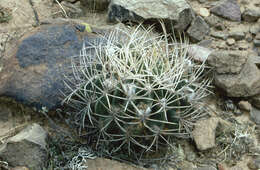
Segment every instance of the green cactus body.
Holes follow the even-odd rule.
[[[198,102],[200,97],[206,94],[206,89],[209,83],[197,81],[204,68],[204,63],[200,64],[194,64],[187,67],[185,61],[191,59],[187,54],[188,47],[187,44],[181,45],[170,44],[165,41],[165,36],[153,37],[149,37],[149,31],[138,28],[134,32],[127,34],[129,41],[125,44],[118,45],[118,41],[107,39],[107,44],[101,47],[94,46],[91,48],[100,51],[94,60],[92,56],[82,55],[74,62],[79,63],[88,63],[76,67],[77,64],[73,64],[74,71],[77,75],[81,75],[75,83],[77,86],[81,81],[81,87],[74,90],[70,96],[77,96],[77,101],[80,100],[88,101],[90,97],[96,99],[90,103],[84,114],[87,115],[84,121],[91,122],[93,126],[97,127],[101,136],[100,145],[104,142],[109,143],[112,152],[127,151],[130,155],[140,149],[149,152],[157,150],[160,144],[168,144],[168,137],[186,134],[187,124],[194,122],[195,118],[203,112],[195,107]],[[70,104],[77,105],[69,96],[66,101]]]

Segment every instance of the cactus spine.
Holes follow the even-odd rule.
[[[184,137],[188,137],[193,122],[203,114],[203,109],[197,105],[202,98],[208,94],[207,88],[210,84],[210,80],[200,80],[205,67],[205,63],[195,64],[192,59],[188,54],[188,45],[185,40],[183,43],[169,43],[166,39],[166,35],[156,36],[151,36],[151,29],[146,30],[140,26],[133,31],[128,32],[120,30],[113,32],[105,38],[105,43],[88,47],[84,46],[81,51],[80,56],[73,58],[72,66],[74,75],[70,80],[65,81],[71,92],[64,101],[75,108],[78,122],[83,128],[88,125],[90,125],[97,129],[99,134],[98,145],[109,144],[111,153],[115,153],[119,151],[127,151],[130,155],[140,150],[147,152],[156,151],[163,144],[170,145],[169,138],[173,136]],[[117,38],[120,33],[126,37],[124,41]]]

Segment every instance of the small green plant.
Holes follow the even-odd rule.
[[[168,37],[166,34],[158,36],[153,36],[151,28],[146,29],[139,25],[134,31],[126,30],[116,30],[104,38],[104,42],[97,45],[89,46],[84,45],[79,56],[72,58],[73,77],[67,77],[65,82],[70,92],[66,96],[64,102],[73,107],[75,113],[73,114],[76,124],[80,125],[81,129],[93,129],[97,132],[98,136],[96,140],[98,147],[105,147],[111,155],[116,154],[120,157],[126,159],[130,156],[137,158],[149,156],[156,157],[162,154],[163,149],[172,144],[168,141],[172,137],[189,137],[194,122],[203,116],[205,112],[202,106],[200,105],[201,99],[208,95],[207,88],[211,81],[202,77],[205,67],[205,63],[194,63],[188,53],[189,47],[184,37],[184,42],[178,43],[174,41],[175,37]],[[160,154],[157,153],[160,147]],[[169,39],[174,42],[169,43]]]

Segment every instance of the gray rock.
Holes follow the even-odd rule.
[[[247,61],[244,65],[239,74],[220,74],[216,73],[214,79],[214,81],[215,85],[219,87],[225,91],[229,97],[248,97],[256,95],[260,93],[260,71],[256,65],[249,56]]]
[[[241,31],[233,31],[235,32],[230,32],[229,35],[229,37],[235,39],[236,41],[243,40],[245,37],[245,33]]]
[[[193,21],[187,31],[188,34],[192,39],[193,40],[197,42],[202,40],[205,36],[206,35],[209,33],[210,29],[208,25],[204,20],[202,17],[198,16],[193,20]]]
[[[219,17],[215,15],[211,14],[210,16],[205,18],[205,20],[210,26],[211,27],[217,28],[220,27],[224,27],[223,21],[224,20]]]
[[[216,145],[215,142],[215,131],[217,126],[219,122],[220,121],[216,118],[212,118],[214,117],[205,120],[201,120],[197,122],[193,131],[192,134],[197,147],[200,150],[206,150],[212,148]]]
[[[255,39],[253,42],[255,47],[260,47],[260,40]]]
[[[25,35],[19,43],[17,49],[13,49],[14,53],[3,62],[4,66],[0,74],[0,96],[5,96],[13,98],[22,103],[40,109],[45,106],[48,110],[53,109],[60,105],[61,99],[61,92],[66,89],[63,81],[64,79],[64,74],[68,75],[72,73],[70,68],[71,62],[71,56],[79,55],[84,39],[86,46],[90,46],[90,43],[101,42],[100,38],[93,34],[85,32],[80,32],[80,25],[66,24],[60,25],[49,25],[43,26],[34,30],[27,35]]]
[[[258,125],[260,125],[260,110],[259,110],[256,108],[252,107],[252,109],[250,113],[250,119]]]
[[[240,7],[237,2],[236,0],[226,0],[222,1],[218,4],[210,9],[211,13],[213,13],[214,14],[230,20],[232,21],[236,21],[240,22],[241,20],[241,14]]]
[[[42,170],[42,169],[46,163],[47,159],[47,146],[46,142],[47,138],[47,133],[42,127],[37,124],[34,124],[29,126],[16,135],[12,137],[5,143],[0,146],[0,156],[3,160],[4,161],[8,162],[9,165],[14,167],[17,166],[25,166],[29,168],[29,169],[38,170]]]
[[[255,24],[251,26],[249,30],[250,33],[254,35],[255,35],[260,32],[260,24]]]
[[[219,74],[238,74],[242,69],[246,62],[248,57],[246,52],[236,51],[213,51],[208,58],[208,64],[215,68],[216,72]]]
[[[260,109],[260,94],[257,95],[252,97],[250,101],[251,104],[255,107],[259,109]]]
[[[188,48],[188,53],[192,58],[193,59],[196,61],[201,62],[201,63],[206,61],[207,60],[209,55],[211,54],[212,50],[208,48],[202,46],[196,45],[191,45],[189,49]]]
[[[260,17],[260,11],[255,10],[251,9],[248,9],[244,11],[242,15],[242,19],[245,21],[250,22],[256,22]]]
[[[226,40],[228,36],[228,34],[224,33],[221,31],[211,31],[210,35],[215,38],[222,39],[222,40]]]
[[[111,22],[123,22],[128,21],[141,22],[145,20],[154,20],[161,19],[168,23],[172,22],[175,29],[185,30],[190,24],[194,18],[194,13],[190,5],[184,0],[171,0],[167,1],[161,0],[154,1],[140,0],[111,0],[109,7],[108,14],[108,20]]]

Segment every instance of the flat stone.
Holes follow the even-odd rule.
[[[226,40],[228,38],[228,34],[224,33],[221,31],[211,31],[210,35],[215,38],[222,39],[222,40]]]
[[[153,1],[141,0],[111,0],[109,7],[108,14],[108,21],[113,22],[124,22],[129,21],[138,22],[142,22],[146,20],[156,20],[160,19],[165,21],[169,23],[169,21],[173,23],[174,28],[180,30],[185,30],[192,21],[195,15],[190,5],[184,0],[172,0],[168,1],[162,0]]]
[[[251,33],[247,33],[245,38],[247,42],[252,42],[253,40],[252,34]]]
[[[193,59],[198,62],[202,62],[201,63],[206,61],[211,53],[213,51],[210,49],[202,46],[196,45],[191,45],[189,49],[188,48],[188,53],[192,58]]]
[[[245,33],[241,31],[234,31],[229,33],[229,37],[235,39],[236,41],[243,40],[245,37]]]
[[[209,65],[210,65],[215,68],[216,72],[219,74],[239,74],[242,69],[244,65],[247,61],[248,55],[247,57],[247,52],[239,51],[218,51],[216,50],[212,52],[209,57],[208,60]]]
[[[3,160],[4,161],[8,162],[9,166],[15,167],[18,166],[25,166],[29,168],[29,169],[40,170],[45,166],[47,159],[47,143],[46,145],[47,137],[47,133],[40,125],[36,124],[32,124],[26,128],[16,135],[12,137],[5,143],[1,145],[0,146],[0,156]]]
[[[199,16],[195,18],[193,22],[192,22],[190,27],[188,28],[187,32],[188,34],[192,39],[193,40],[197,42],[200,41],[209,33],[210,29],[208,25],[204,20],[202,17]]]
[[[236,21],[240,22],[241,20],[241,14],[240,7],[237,2],[236,0],[225,0],[223,1],[222,1],[218,4],[210,9],[210,12],[217,15],[230,20],[232,21]]]
[[[256,22],[260,17],[260,12],[256,10],[250,9],[248,9],[244,11],[242,15],[242,19],[245,21],[250,22]]]
[[[206,150],[215,147],[216,143],[215,142],[215,131],[217,126],[219,122],[220,121],[216,118],[208,118],[210,119],[202,120],[198,121],[196,124],[194,129],[192,133],[194,140],[198,149],[202,151],[202,150]]]

